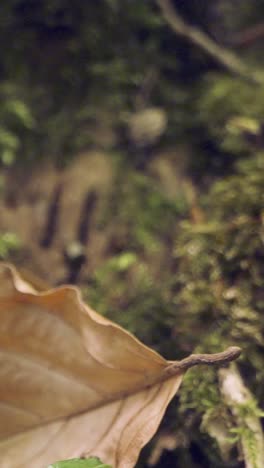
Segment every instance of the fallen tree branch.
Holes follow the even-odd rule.
[[[242,61],[232,52],[220,46],[216,43],[206,34],[197,28],[186,23],[180,16],[171,2],[171,0],[156,0],[161,10],[164,17],[174,32],[183,37],[193,44],[199,47],[227,70],[231,73],[237,75],[245,80],[258,85],[263,84],[263,80],[256,76],[256,73],[249,69],[247,65]]]

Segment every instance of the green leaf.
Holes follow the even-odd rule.
[[[53,464],[48,466],[47,468],[110,468],[112,467],[101,462],[99,458],[95,457],[91,457],[93,458],[85,459],[76,459],[78,458],[73,459],[56,462]]]

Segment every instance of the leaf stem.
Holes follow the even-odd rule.
[[[165,369],[165,373],[168,377],[173,376],[179,372],[185,371],[194,366],[203,364],[208,365],[224,365],[236,359],[240,356],[241,352],[241,348],[233,346],[226,349],[225,351],[213,354],[193,354],[184,359],[180,361],[172,361],[170,365]]]

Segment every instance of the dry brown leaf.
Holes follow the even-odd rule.
[[[67,286],[40,293],[22,279],[12,266],[2,264],[0,268],[0,362],[0,468],[44,468],[55,460],[94,455],[116,468],[132,468],[135,464],[141,449],[155,433],[168,404],[179,388],[184,372],[194,364],[220,362],[235,359],[240,351],[235,347],[216,355],[194,355],[179,362],[172,363],[142,344],[134,337],[117,325],[99,315],[82,302],[79,292],[76,288]]]

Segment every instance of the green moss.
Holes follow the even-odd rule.
[[[218,388],[216,373],[214,369],[206,368],[194,368],[187,372],[180,393],[180,411],[184,412],[189,409],[192,409],[201,414],[202,414],[210,409],[214,408],[221,403],[221,399]]]
[[[258,407],[256,400],[252,398],[245,403],[236,405],[237,421],[239,421],[239,427],[233,427],[229,432],[233,435],[230,439],[237,443],[241,443],[243,448],[247,453],[247,459],[251,464],[253,468],[259,468],[258,458],[259,442],[258,440],[261,434],[256,433],[252,427],[252,420],[254,428],[254,421],[264,416],[264,412]]]
[[[197,109],[199,113],[198,119],[202,125],[206,125],[212,138],[214,139],[222,150],[237,154],[248,152],[251,147],[252,140],[261,133],[261,124],[264,118],[264,113],[262,104],[264,97],[264,87],[260,88],[257,93],[255,87],[241,79],[219,74],[208,74],[205,78],[198,90]],[[244,138],[251,135],[250,140]]]
[[[134,254],[128,252],[112,258],[96,271],[91,286],[85,289],[85,295],[91,305],[100,312],[121,325],[135,335],[145,343],[150,345],[169,357],[172,358],[172,354],[177,353],[177,346],[171,353],[172,342],[170,338],[172,325],[174,321],[174,313],[167,297],[166,299],[166,289],[156,286],[154,279],[147,265],[143,262]],[[121,264],[122,268],[120,270],[120,261],[125,259],[134,260],[131,262],[127,262],[125,266]]]
[[[247,403],[237,405],[237,408],[239,416],[240,417],[244,420],[248,417],[252,416],[257,418],[264,417],[264,411],[263,411],[259,408],[257,403],[255,399],[254,398],[250,399],[246,402]]]
[[[151,251],[157,251],[160,247],[160,243],[169,232],[174,228],[177,218],[186,212],[187,205],[184,199],[181,195],[173,201],[168,200],[155,185],[155,181],[150,177],[132,170],[127,167],[123,167],[123,162],[117,170],[117,176],[114,186],[115,188],[106,210],[104,221],[106,225],[110,222],[115,222],[116,226],[122,226],[122,231],[126,239],[126,249],[141,249]]]
[[[202,207],[205,219],[203,224],[194,224],[190,221],[182,223],[181,227],[175,246],[175,257],[178,261],[179,271],[176,279],[177,291],[175,301],[183,311],[183,320],[187,317],[198,328],[204,329],[205,334],[209,333],[216,328],[220,330],[224,327],[225,337],[231,341],[241,341],[251,339],[255,344],[260,343],[264,324],[262,316],[263,306],[262,290],[263,286],[263,241],[262,212],[264,204],[263,194],[264,178],[263,174],[264,156],[262,153],[237,164],[237,173],[215,183],[203,200]]]

